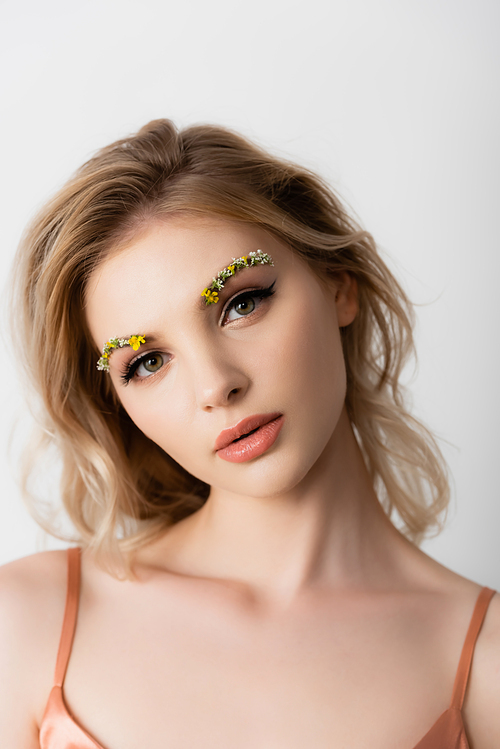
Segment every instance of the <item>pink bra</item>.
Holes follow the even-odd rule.
[[[72,547],[68,552],[68,574],[67,597],[61,636],[56,664],[54,685],[51,691],[42,722],[39,736],[41,749],[104,749],[71,715],[64,701],[63,684],[70,656],[78,612],[80,581],[80,550]],[[413,749],[469,749],[461,712],[466,690],[475,644],[490,601],[495,591],[485,587],[480,592],[476,602],[462,651],[454,684],[451,703],[421,740]]]

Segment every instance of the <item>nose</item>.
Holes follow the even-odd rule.
[[[202,353],[199,348],[194,368],[194,388],[197,407],[204,411],[209,412],[217,408],[228,406],[244,396],[248,389],[250,383],[250,379],[235,357],[233,351],[231,355],[220,345],[216,347],[206,347]]]

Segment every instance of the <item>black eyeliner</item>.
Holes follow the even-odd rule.
[[[229,299],[226,303],[219,319],[219,323],[223,320],[225,315],[231,306],[235,305],[239,301],[246,298],[251,297],[262,299],[271,297],[275,292],[276,279],[270,286],[266,287],[249,288],[242,292],[240,292],[233,297]]]
[[[121,371],[120,378],[125,385],[127,385],[133,377],[137,369],[141,363],[147,356],[151,356],[152,352],[147,352],[129,363],[124,365]]]
[[[136,365],[136,360],[130,364],[126,364],[121,371],[120,378],[124,385],[128,385],[134,374],[137,368]]]

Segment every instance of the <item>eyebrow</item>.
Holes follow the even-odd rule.
[[[154,344],[161,338],[160,334],[156,333],[144,333],[140,332],[142,333],[136,335],[141,335],[146,341],[140,345],[143,346],[149,344]],[[123,338],[130,341],[131,336],[124,336]],[[129,348],[130,344],[123,346],[119,348]]]
[[[228,281],[240,270],[260,265],[268,265],[275,266],[271,256],[259,249],[256,251],[252,251],[238,258],[233,258],[231,262],[214,276],[211,283],[201,292],[201,296],[205,298],[205,305],[216,304],[219,300],[218,295]]]
[[[160,337],[155,334],[136,333],[125,337],[111,337],[103,346],[101,354],[97,362],[97,369],[101,371],[109,372],[109,364],[111,354],[124,348],[132,348],[136,351],[144,344],[154,343]]]

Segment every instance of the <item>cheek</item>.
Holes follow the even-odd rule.
[[[137,393],[137,397],[122,397],[122,404],[135,425],[149,438],[157,444],[176,460],[175,447],[182,450],[184,443],[189,441],[186,435],[188,425],[192,420],[187,408],[183,401],[181,392],[176,394],[165,392],[160,392],[152,386],[149,392],[143,392]],[[146,390],[148,385],[137,387],[136,392],[142,387]]]
[[[211,469],[207,462],[210,441],[202,438],[203,430],[195,428],[192,410],[186,407],[181,401],[184,393],[178,393],[176,398],[166,398],[156,397],[147,405],[143,402],[140,409],[132,407],[128,413],[138,428],[190,474],[205,482],[212,483],[214,478],[211,474]]]
[[[293,389],[297,398],[301,400],[322,399],[329,400],[334,396],[343,400],[345,396],[346,379],[342,345],[334,311],[325,303],[316,302],[302,307],[294,313],[288,324],[283,329],[279,341],[274,341],[269,351],[268,370],[280,377],[281,386],[284,390]]]

